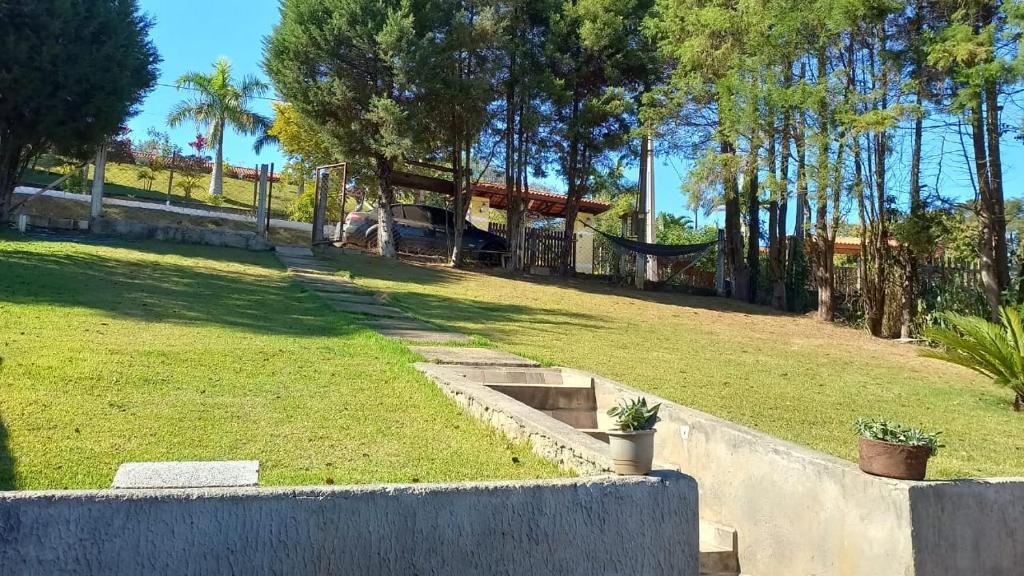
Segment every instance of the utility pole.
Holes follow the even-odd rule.
[[[640,168],[638,198],[636,234],[639,240],[645,243],[656,244],[656,221],[654,183],[654,160],[653,137],[647,134],[641,144]],[[638,289],[643,289],[646,283],[658,281],[657,258],[637,253],[636,258],[635,284]]]
[[[645,243],[652,244],[657,244],[657,217],[655,199],[654,141],[652,135],[647,135],[647,174],[645,196],[645,205],[646,209],[645,220]],[[656,256],[646,256],[646,279],[651,282],[659,281]]]

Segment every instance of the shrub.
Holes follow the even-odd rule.
[[[940,433],[929,433],[894,422],[883,420],[873,420],[861,418],[855,422],[855,428],[860,436],[868,439],[908,446],[924,446],[928,447],[932,456],[936,455],[939,449],[944,447],[939,441],[938,437]]]
[[[1024,406],[1024,326],[1019,310],[1011,307],[1001,307],[1001,324],[995,324],[981,317],[948,313],[943,316],[948,327],[933,327],[925,330],[925,337],[941,348],[923,350],[922,355],[942,360],[968,368],[991,379],[997,384],[1008,388],[1015,394],[1014,409],[1019,412]]]
[[[175,187],[183,191],[187,199],[191,199],[193,192],[202,190],[203,187],[198,176],[193,174],[182,174],[175,184]]]

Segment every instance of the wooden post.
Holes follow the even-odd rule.
[[[318,175],[317,190],[315,200],[313,222],[313,240],[314,244],[322,244],[326,239],[323,231],[326,221],[326,216],[329,188],[329,172],[324,170]]]
[[[257,234],[265,238],[267,234],[267,229],[265,225],[268,211],[268,165],[264,164],[260,168],[258,186],[258,195],[256,220]]]
[[[173,187],[174,171],[177,157],[177,153],[176,151],[172,153],[172,157],[169,168],[169,176],[167,192],[167,196],[166,205],[170,206]]]
[[[265,214],[266,214],[265,221],[265,229],[269,234],[271,218],[271,210],[273,195],[274,183],[273,179],[275,164],[271,163],[270,165],[268,183],[268,190]]]
[[[106,146],[101,146],[97,153],[94,171],[94,179],[92,185],[92,193],[90,211],[90,218],[98,218],[102,212],[102,204],[104,188],[106,153]]]
[[[347,184],[348,180],[347,173],[347,162],[342,167],[341,197],[340,204],[340,210],[339,214],[340,218],[336,233],[335,241],[342,242],[343,238],[344,224],[347,217],[346,211],[347,197]]]

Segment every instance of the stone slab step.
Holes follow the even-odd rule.
[[[314,257],[311,249],[304,246],[286,246],[282,245],[275,248],[276,254],[283,256]]]
[[[301,274],[328,275],[333,275],[337,270],[330,267],[298,266],[287,266],[287,271],[292,274],[303,273]]]
[[[311,272],[297,271],[291,273],[291,276],[299,281],[311,283],[329,283],[334,284],[354,286],[354,283],[345,278],[331,274],[319,273]]]
[[[338,302],[345,303],[379,305],[383,304],[380,298],[369,292],[362,293],[352,292],[323,292],[313,289],[319,296],[330,303]]]
[[[125,463],[119,467],[112,484],[113,489],[155,489],[233,487],[249,487],[258,485],[259,461],[220,461],[218,462],[155,462]]]
[[[463,343],[471,341],[470,337],[460,333],[442,331],[431,325],[424,322],[409,318],[400,320],[396,319],[383,319],[363,323],[381,335],[388,337],[422,343],[442,344],[447,343]]]
[[[303,259],[279,258],[279,261],[289,269],[295,269],[299,270],[304,269],[336,271],[335,267],[327,263],[312,259]]]
[[[342,300],[332,300],[328,303],[337,310],[343,312],[369,316],[389,318],[399,318],[407,316],[404,311],[394,308],[377,304],[365,304],[341,301]]]
[[[457,343],[466,343],[472,341],[470,337],[463,334],[433,330],[429,331],[419,330],[391,329],[375,329],[375,331],[384,336],[396,339],[420,343],[440,344]]]
[[[456,348],[434,347],[411,347],[412,351],[423,356],[427,361],[440,364],[449,364],[471,366],[535,367],[539,367],[538,363],[507,352],[481,348]]]
[[[325,294],[362,296],[373,295],[374,293],[353,284],[346,284],[331,282],[315,282],[303,280],[299,282],[307,289],[322,295]]]

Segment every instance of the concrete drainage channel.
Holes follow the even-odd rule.
[[[599,431],[610,423],[598,418],[592,378],[580,372],[562,368],[541,368],[538,363],[512,354],[481,348],[435,347],[411,347],[412,351],[424,356],[429,362],[415,365],[473,415],[486,421],[513,439],[529,442],[535,452],[556,462],[566,469],[584,475],[609,475],[612,468],[607,452],[607,436]],[[362,290],[347,280],[334,276],[335,268],[323,264],[306,248],[277,248],[277,256],[292,276],[339,310],[368,317],[364,324],[382,335],[418,343],[446,344],[467,342],[471,339],[464,334],[447,332],[408,316],[400,310],[380,305],[381,297]],[[739,573],[735,530],[702,520],[699,529],[700,575],[735,576]],[[673,470],[670,466],[661,465],[662,470]]]
[[[534,451],[568,469],[583,475],[609,474],[612,469],[605,430],[611,429],[611,420],[598,406],[593,377],[583,372],[566,368],[542,368],[530,361],[516,356],[483,349],[461,348],[416,348],[412,350],[429,360],[415,366],[442,388],[445,393],[470,413],[516,440],[528,442]],[[735,576],[740,573],[736,530],[702,519],[699,524],[700,574],[710,576]],[[665,462],[656,462],[656,468],[678,472],[677,468]]]

